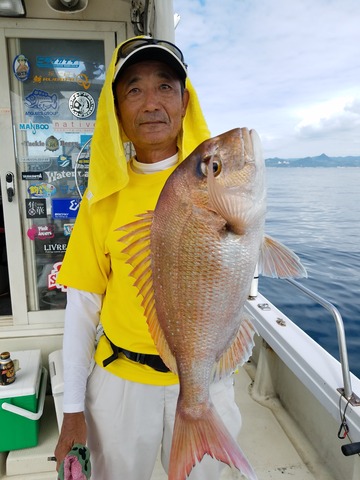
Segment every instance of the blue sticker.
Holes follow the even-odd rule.
[[[71,167],[71,156],[67,155],[60,155],[57,160],[58,166],[62,168]]]
[[[38,89],[34,89],[31,93],[26,96],[24,100],[25,105],[29,110],[24,113],[27,115],[38,116],[45,115],[47,116],[52,115],[56,115],[58,111],[58,98],[56,94],[50,94],[43,90]]]
[[[30,65],[27,58],[22,54],[18,54],[15,58],[13,62],[13,71],[15,75],[15,76],[18,80],[23,82],[27,80],[29,78],[30,72]]]
[[[83,146],[88,142],[90,143],[91,138],[92,140],[92,135],[89,135],[84,134],[80,135],[80,145]]]
[[[37,67],[51,69],[51,68],[72,69],[78,69],[81,65],[80,61],[77,57],[55,56],[36,56],[36,63]]]
[[[52,201],[52,217],[55,219],[61,219],[76,218],[80,204],[80,198],[53,198]]]

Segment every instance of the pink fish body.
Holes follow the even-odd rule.
[[[155,211],[142,215],[141,220],[120,228],[130,232],[119,240],[129,243],[124,251],[130,255],[129,262],[134,268],[132,273],[141,294],[150,332],[161,357],[171,370],[179,375],[180,389],[175,421],[168,478],[172,480],[185,480],[193,467],[206,454],[239,469],[249,480],[257,480],[256,475],[236,442],[227,430],[212,403],[208,392],[211,382],[230,374],[250,357],[253,345],[254,328],[243,312],[256,266],[265,274],[275,276],[303,276],[305,272],[298,259],[292,252],[274,240],[264,236],[266,204],[264,162],[262,157],[260,141],[255,131],[244,128],[232,130],[202,143],[191,155],[180,164],[168,179],[160,195]]]

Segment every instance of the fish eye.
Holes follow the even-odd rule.
[[[220,174],[222,167],[221,161],[217,158],[213,158],[213,155],[209,155],[205,157],[204,158],[200,167],[202,172],[204,176],[208,176],[208,169],[212,158],[212,163],[213,173],[214,177],[216,177]]]

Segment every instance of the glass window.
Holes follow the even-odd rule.
[[[11,75],[11,108],[16,156],[19,196],[21,209],[24,251],[27,277],[28,305],[30,311],[64,308],[66,297],[64,288],[57,284],[57,277],[87,181],[90,148],[99,96],[105,78],[105,57],[103,40],[22,39],[8,39],[8,53]]]

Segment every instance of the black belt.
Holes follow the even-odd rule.
[[[138,363],[147,365],[157,371],[164,372],[170,372],[169,368],[165,365],[163,361],[159,355],[145,354],[133,352],[125,349],[121,347],[117,346],[111,342],[108,337],[107,338],[114,353],[103,361],[103,366],[105,367],[118,358],[119,354],[122,353],[129,359],[133,361]]]

